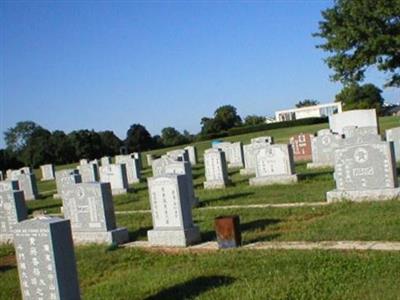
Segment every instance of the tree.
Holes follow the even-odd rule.
[[[253,126],[265,123],[265,117],[261,116],[253,115],[249,115],[245,117],[245,122],[243,123],[247,126]]]
[[[223,130],[227,130],[234,127],[239,126],[243,123],[240,117],[237,113],[237,111],[235,107],[231,105],[225,105],[220,107],[214,112],[214,119],[220,122],[221,128]]]
[[[20,160],[24,162],[24,164],[35,168],[43,164],[48,163],[52,163],[54,159],[54,154],[51,143],[49,142],[51,139],[51,132],[45,129],[41,128],[36,128],[30,136],[26,143],[24,147],[20,152]]]
[[[131,125],[127,132],[127,136],[125,140],[125,144],[128,148],[129,151],[143,151],[151,149],[153,145],[153,141],[151,136],[150,134],[144,126],[140,124],[135,124]]]
[[[302,101],[300,101],[296,104],[296,108],[298,108],[317,105],[319,104],[319,101],[310,99],[306,99]]]
[[[34,131],[41,128],[39,125],[32,121],[23,121],[17,123],[15,127],[10,128],[4,132],[4,138],[8,149],[15,152],[21,151],[25,147],[28,140],[30,138]]]
[[[205,135],[209,134],[216,133],[223,131],[222,128],[221,122],[218,120],[217,119],[204,117],[203,119],[202,117],[201,124],[202,126],[201,133]]]
[[[400,86],[400,76],[399,72],[400,68],[400,1],[396,0],[365,0],[361,1],[345,0],[336,0],[334,6],[322,12],[323,21],[319,22],[319,32],[313,35],[323,38],[325,43],[317,46],[333,55],[325,59],[328,66],[334,70],[333,80],[342,82],[346,84],[363,80],[366,69],[370,66],[376,66],[378,70],[391,74],[385,86]]]
[[[79,160],[82,158],[93,159],[98,158],[101,154],[101,139],[99,134],[93,130],[80,130],[72,132],[68,135],[72,144],[75,149],[75,154]]]
[[[54,158],[53,164],[62,164],[75,162],[80,158],[75,154],[75,149],[69,136],[62,131],[57,130],[52,133],[51,138],[51,142],[53,150]]]
[[[344,87],[340,93],[336,95],[335,100],[337,102],[342,102],[343,110],[362,109],[368,109],[375,108],[378,114],[380,114],[384,100],[381,94],[382,91],[373,84],[366,84],[362,86],[354,83],[348,86]]]
[[[179,145],[183,144],[187,142],[187,140],[179,131],[172,127],[167,127],[161,130],[161,137],[164,145],[167,146],[172,146]]]
[[[18,159],[15,152],[14,152],[9,149],[0,149],[0,170],[5,171],[8,169],[17,169],[23,166],[23,163],[20,161]]]
[[[101,141],[101,148],[100,152],[101,152],[100,156],[112,156],[118,154],[121,146],[122,146],[122,141],[115,135],[113,131],[104,131],[98,133],[100,137]]]

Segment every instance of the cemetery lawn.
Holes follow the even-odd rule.
[[[284,299],[399,299],[400,273],[400,252],[346,251],[252,250],[240,249],[225,251],[174,254],[128,248],[115,248],[98,245],[76,247],[79,278],[83,299]],[[225,189],[217,190],[204,190],[202,186],[204,179],[204,168],[202,162],[202,155],[205,149],[210,147],[210,141],[196,143],[200,162],[193,170],[195,192],[200,201],[200,207],[193,210],[194,221],[200,228],[203,242],[216,240],[212,222],[217,215],[240,214],[242,235],[244,244],[262,241],[333,241],[345,240],[366,241],[400,241],[400,201],[361,203],[341,203],[321,206],[276,208],[234,208],[224,209],[220,206],[256,204],[269,204],[311,202],[326,202],[325,193],[335,187],[331,169],[307,170],[305,162],[296,164],[296,171],[300,181],[293,185],[277,185],[266,187],[250,187],[248,183],[249,176],[241,176],[238,169],[231,169],[230,174],[233,184]],[[145,177],[151,176],[151,169],[147,167],[143,171],[144,181],[133,185],[134,192],[114,197],[114,201],[118,226],[129,228],[130,240],[147,240],[146,231],[152,228],[150,211],[144,211],[122,214],[127,211],[150,210]],[[13,247],[0,245],[0,299],[21,299]],[[278,129],[230,137],[223,140],[249,142],[251,138],[264,135],[272,135],[277,143],[288,142],[290,136],[302,132],[312,132],[328,127],[327,123],[315,125]],[[40,209],[52,214],[60,212],[61,200],[53,199],[56,187],[54,181],[38,182],[41,200],[28,202],[29,214]],[[400,125],[400,117],[380,118],[381,131]],[[168,148],[150,152],[159,155],[173,148]],[[75,163],[57,169],[75,167]]]

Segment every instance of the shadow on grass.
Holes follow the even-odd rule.
[[[167,300],[171,299],[178,300],[188,299],[192,299],[209,290],[214,289],[221,286],[225,286],[233,283],[236,280],[232,277],[224,276],[201,276],[194,279],[175,285],[160,292],[152,296],[145,298],[145,300]]]
[[[279,219],[264,219],[260,220],[257,220],[239,225],[242,233],[246,231],[265,231],[265,235],[256,236],[258,237],[252,239],[246,240],[246,244],[263,241],[270,241],[280,236],[280,234],[268,234],[268,231],[266,231],[266,227],[280,223],[283,220]]]
[[[143,240],[143,238],[147,238],[147,231],[152,229],[154,227],[149,226],[147,227],[142,227],[139,229],[135,231],[129,231],[129,240],[132,241]]]
[[[329,175],[331,175],[333,171],[331,170],[323,170],[319,171],[315,171],[311,173],[303,173],[297,174],[299,180],[311,180],[315,179],[319,177],[323,177]]]
[[[38,205],[38,206],[28,208],[28,214],[32,214],[34,212],[32,211],[43,210],[55,208],[59,208],[63,205],[61,204],[49,204],[51,205],[42,206]]]
[[[232,200],[243,197],[245,197],[255,194],[252,192],[242,192],[240,193],[239,193],[228,195],[221,196],[214,198],[203,200],[201,200],[200,207],[207,206],[211,203],[219,201],[221,201],[228,200],[226,201]]]
[[[0,266],[0,273],[3,273],[16,268],[16,266],[8,265],[3,265],[5,266]]]

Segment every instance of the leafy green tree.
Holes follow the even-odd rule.
[[[72,144],[75,149],[75,153],[78,159],[85,158],[89,159],[93,159],[98,158],[101,154],[101,139],[99,134],[93,130],[80,130],[72,132],[68,135]]]
[[[170,146],[179,145],[183,144],[187,142],[187,140],[179,131],[172,127],[167,127],[161,130],[161,137],[164,145],[166,146]]]
[[[69,136],[62,131],[57,130],[52,133],[51,138],[51,142],[53,150],[54,158],[53,164],[63,164],[75,162],[80,158],[75,154],[75,149]]]
[[[8,149],[12,151],[16,152],[20,151],[26,146],[27,142],[35,130],[40,129],[40,125],[39,125],[32,121],[22,121],[17,123],[14,127],[7,129],[4,133],[4,138]]]
[[[134,124],[132,125],[131,125],[127,132],[127,136],[125,141],[125,145],[128,147],[129,151],[143,151],[151,149],[153,145],[153,140],[150,134],[144,126],[140,124]]]
[[[333,69],[335,73],[332,77],[335,81],[340,81],[346,84],[363,80],[366,69],[371,66],[376,66],[378,70],[382,71],[390,75],[386,84],[388,86],[400,86],[400,76],[399,72],[400,68],[400,0],[365,0],[361,1],[347,0],[336,0],[333,7],[329,8],[322,12],[323,19],[319,24],[319,32],[313,35],[324,39],[324,43],[316,46],[326,51],[331,55],[326,60],[329,67]]]
[[[23,166],[23,164],[17,157],[16,153],[12,151],[9,149],[0,149],[0,170],[5,171],[8,169],[17,169]]]
[[[231,105],[226,105],[219,107],[214,113],[214,119],[218,121],[220,125],[222,130],[227,130],[234,127],[242,125],[242,121],[240,117],[237,113],[237,111],[235,107]]]
[[[121,146],[122,146],[122,141],[115,135],[113,131],[103,131],[98,133],[100,137],[101,141],[101,149],[100,153],[102,153],[98,156],[112,156],[118,154]]]
[[[246,126],[253,126],[265,123],[265,117],[261,116],[253,115],[249,115],[245,117],[244,124]]]
[[[204,117],[203,119],[202,117],[201,124],[202,126],[201,133],[207,135],[205,134],[217,133],[223,131],[221,122],[218,120],[217,119]]]
[[[51,132],[45,129],[41,128],[37,128],[31,135],[27,141],[25,146],[20,152],[20,160],[24,162],[24,164],[35,168],[43,164],[48,163],[52,163],[54,159],[54,153],[50,142],[51,138]]]
[[[305,107],[310,106],[318,105],[319,103],[319,101],[310,99],[304,99],[306,100],[299,101],[296,105],[297,108]]]
[[[378,114],[380,114],[384,100],[381,94],[382,91],[373,84],[366,84],[361,86],[355,83],[348,86],[344,87],[340,93],[336,95],[335,100],[337,102],[342,102],[343,110],[362,109],[368,109],[375,108]]]

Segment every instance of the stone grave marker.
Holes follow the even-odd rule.
[[[81,165],[85,165],[89,163],[88,159],[80,159],[79,164]]]
[[[23,300],[80,300],[80,294],[76,263],[69,219],[68,221],[60,218],[42,217],[23,221],[15,225],[14,234],[14,243],[15,249],[22,296]]]
[[[152,166],[152,163],[154,159],[154,155],[150,154],[147,154],[146,156],[147,164],[149,167]]]
[[[252,138],[251,141],[252,144],[256,143],[260,143],[264,144],[265,143],[269,144],[273,144],[273,137],[269,136],[262,136],[260,137]]]
[[[112,164],[100,167],[100,182],[107,182],[111,184],[112,195],[125,194],[129,188],[128,184],[126,168],[125,164]]]
[[[344,134],[343,129],[350,126],[363,127],[371,127],[375,128],[375,134],[379,134],[377,117],[375,109],[360,109],[358,110],[352,110],[339,113],[329,116],[329,126],[332,132],[340,135]]]
[[[0,194],[0,243],[11,243],[13,240],[13,233],[15,224],[23,220],[27,219],[27,210],[25,202],[24,195],[22,191],[10,190],[5,191],[1,191]]]
[[[105,156],[101,158],[101,166],[106,166],[112,164],[112,160],[111,157],[107,156]]]
[[[200,233],[198,227],[193,224],[190,200],[190,195],[187,194],[186,179],[184,175],[170,174],[148,178],[149,194],[152,214],[153,230],[147,231],[148,239],[151,245],[160,246],[176,246],[185,247],[200,241]]]
[[[244,166],[243,155],[243,147],[241,142],[234,142],[236,143],[231,143],[230,147],[228,148],[230,160],[228,164],[228,168],[233,168],[242,167]]]
[[[4,192],[8,191],[19,190],[19,184],[17,180],[5,180],[0,182],[0,192]]]
[[[205,174],[206,180],[204,183],[204,189],[212,189],[225,188],[230,182],[228,175],[227,166],[225,156],[225,152],[219,149],[209,149],[205,151],[204,156]]]
[[[52,197],[57,198],[62,198],[62,196],[64,192],[69,186],[74,185],[78,183],[81,183],[82,181],[81,175],[79,174],[78,170],[74,169],[63,169],[65,170],[56,171],[55,173],[56,183],[57,193]]]
[[[179,161],[190,161],[189,159],[189,155],[187,150],[183,149],[178,149],[176,150],[168,151],[166,154],[166,155],[174,160]]]
[[[335,169],[334,176],[336,183],[336,189],[327,193],[327,201],[331,202],[343,200],[358,201],[366,201],[389,200],[400,196],[400,190],[398,187],[398,181],[397,177],[393,151],[393,146],[387,142],[376,142],[370,143],[343,146],[335,151]]]
[[[81,176],[82,182],[85,183],[91,182],[95,182],[99,181],[99,172],[98,165],[93,163],[89,163],[87,164],[78,166],[79,173]]]
[[[386,130],[386,140],[390,142],[393,142],[394,148],[395,157],[396,161],[400,161],[400,127],[395,127],[397,128],[393,128]]]
[[[230,142],[219,142],[221,143],[212,144],[212,148],[217,149],[219,149],[225,153],[225,159],[228,165],[231,161],[231,156],[230,158],[231,152],[230,150],[231,144]]]
[[[48,164],[40,166],[42,177],[41,181],[55,180],[55,174],[54,165],[52,164]]]
[[[333,167],[334,163],[334,153],[335,149],[341,146],[342,138],[339,134],[333,134],[327,130],[318,131],[318,135],[312,138],[312,162],[307,164],[307,168],[316,168]]]
[[[307,161],[312,159],[312,143],[313,135],[308,133],[300,133],[290,138],[290,143],[292,146],[295,161]]]
[[[128,232],[126,228],[117,228],[116,224],[110,183],[93,183],[80,183],[68,188],[63,199],[64,217],[70,220],[73,238],[76,243],[97,243],[120,244],[128,241],[129,237]]]
[[[241,175],[250,175],[255,174],[256,162],[256,155],[258,150],[262,148],[266,145],[266,143],[256,142],[258,143],[254,143],[248,144],[243,146],[244,162],[244,164],[245,168],[241,169],[240,172]]]
[[[16,176],[17,181],[18,179],[18,184],[20,191],[21,189],[24,193],[24,197],[26,201],[29,201],[38,199],[38,192],[35,175],[33,173],[29,173],[25,174],[23,173]]]
[[[192,146],[188,146],[184,148],[187,152],[189,157],[189,160],[192,166],[196,165],[197,163],[198,158],[197,157],[197,151],[196,147]]]
[[[128,184],[131,184],[140,182],[140,176],[141,178],[139,160],[135,158],[130,155],[117,155],[115,158],[116,163],[119,164],[125,164],[126,167]]]
[[[283,184],[297,183],[297,176],[294,172],[294,160],[291,145],[285,144],[274,144],[272,145],[266,145],[257,151],[256,158],[256,177],[250,179],[249,181],[250,185],[260,185]]]

